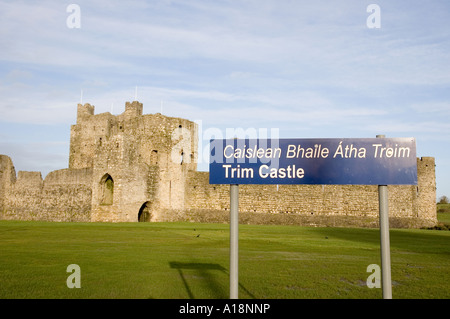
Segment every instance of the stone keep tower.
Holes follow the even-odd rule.
[[[170,210],[185,210],[185,184],[188,170],[196,170],[198,141],[197,136],[197,125],[189,120],[164,116],[159,113],[142,115],[144,106],[137,101],[127,102],[123,113],[116,116],[108,112],[94,115],[94,106],[78,104],[76,124],[71,126],[69,169],[92,169],[92,186],[91,221],[160,221],[160,212]]]

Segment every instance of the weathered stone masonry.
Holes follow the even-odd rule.
[[[251,223],[302,224],[324,226],[349,226],[378,227],[378,186],[344,185],[239,185],[239,208],[242,220]],[[427,157],[417,159],[418,169],[418,185],[392,185],[388,186],[391,227],[423,227],[436,224],[435,193],[436,186],[434,176],[435,167],[434,158]],[[205,172],[191,172],[186,187],[187,197],[186,208],[194,215],[198,215],[198,210],[203,212],[202,218],[214,220],[219,213],[230,210],[229,185],[209,185],[209,174]],[[225,215],[223,221],[229,216]]]
[[[12,161],[7,155],[0,155],[0,219],[31,220],[105,222],[170,221],[228,222],[229,204],[229,185],[209,185],[209,173],[196,171],[198,140],[196,123],[184,119],[164,116],[160,114],[142,114],[143,105],[135,101],[126,103],[124,112],[118,116],[108,113],[94,114],[94,106],[78,104],[76,125],[72,125],[68,168],[51,172],[43,180],[40,172],[19,171],[17,175]],[[259,224],[292,224],[301,225],[378,227],[378,195],[376,186],[321,185],[242,185],[239,188],[240,222]],[[436,191],[434,157],[418,157],[418,186],[389,186],[389,203],[391,227],[420,227],[436,225],[435,201]]]

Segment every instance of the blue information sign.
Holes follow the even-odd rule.
[[[417,185],[417,170],[416,147],[415,138],[332,138],[328,139],[225,139],[211,140],[210,149],[210,184],[337,184],[360,185]]]

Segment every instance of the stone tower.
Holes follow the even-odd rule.
[[[115,116],[108,112],[94,115],[94,106],[78,104],[77,121],[71,128],[69,169],[77,169],[88,168],[92,169],[92,186],[91,221],[158,221],[160,210],[184,210],[184,186],[188,170],[196,170],[197,148],[197,127],[195,123],[185,119],[162,116],[160,113],[143,115],[143,105],[137,101],[127,102],[123,113]]]

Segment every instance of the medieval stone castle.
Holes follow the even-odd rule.
[[[136,222],[173,221],[228,222],[230,204],[229,185],[209,185],[209,172],[197,171],[198,128],[196,123],[185,119],[170,117],[159,114],[143,114],[143,105],[137,101],[126,103],[124,112],[118,116],[108,113],[94,114],[94,106],[87,104],[78,104],[76,124],[71,126],[69,168],[50,172],[43,180],[40,172],[20,171],[16,174],[12,160],[7,155],[0,155],[0,219],[93,222]],[[377,186],[326,185],[241,185],[239,189],[240,223],[378,227],[378,199]],[[436,190],[434,157],[417,158],[418,185],[407,185],[389,186],[389,210],[391,227],[428,227],[436,224]]]

